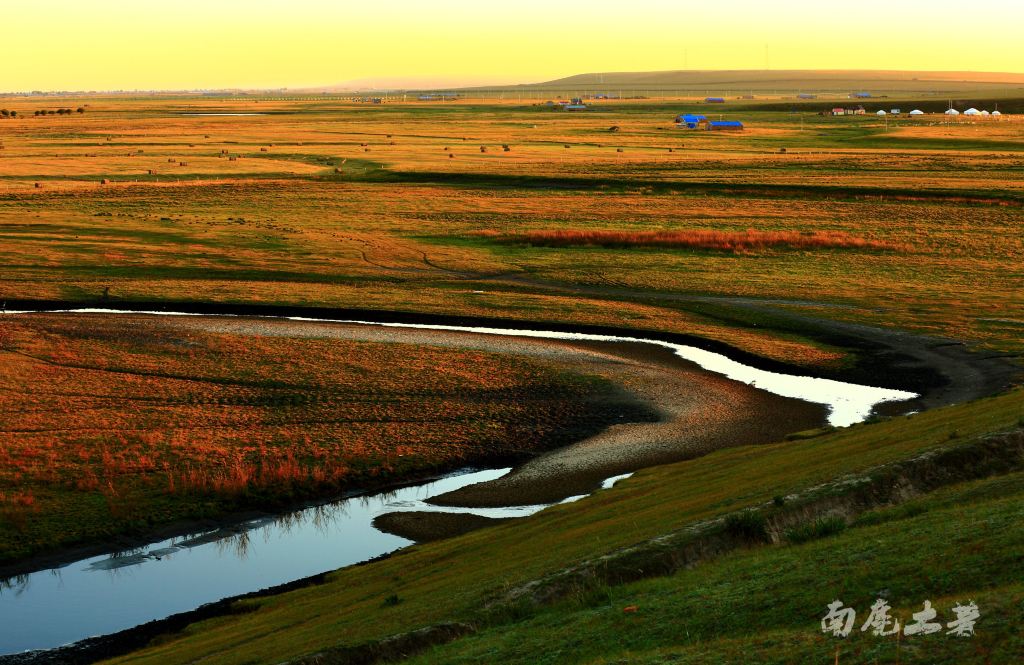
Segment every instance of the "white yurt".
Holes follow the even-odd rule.
[[[1001,116],[1002,114],[1000,111],[996,110],[991,113],[992,116]]]
[[[980,115],[980,111],[977,109],[972,107],[963,112],[964,115],[971,116]]]
[[[986,110],[981,110],[980,115],[984,116],[988,116],[991,114]]]
[[[878,116],[886,116],[887,114],[887,112],[883,110],[880,110],[876,112],[877,117]]]
[[[952,116],[959,116],[960,112],[955,109],[951,108],[945,112],[945,115]]]
[[[918,109],[914,109],[908,113],[908,115],[913,116],[919,116],[924,115],[924,112]]]

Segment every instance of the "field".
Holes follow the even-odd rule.
[[[553,365],[499,354],[399,344],[294,337],[260,337],[182,329],[152,319],[114,320],[102,316],[68,317],[0,318],[0,409],[5,415],[0,431],[0,564],[124,534],[139,536],[164,524],[225,516],[245,509],[286,507],[304,498],[330,497],[345,489],[373,488],[501,457],[515,459],[599,429],[611,402],[594,398],[608,391],[598,379],[579,377]]]
[[[747,120],[748,130],[730,136],[673,129],[672,117],[694,105],[681,102],[610,103],[576,115],[507,102],[438,105],[171,99],[156,102],[126,99],[89,100],[86,114],[0,121],[0,163],[0,297],[87,300],[109,293],[112,299],[182,299],[347,306],[617,323],[627,314],[632,327],[721,332],[725,326],[695,304],[651,301],[661,292],[783,298],[813,292],[815,300],[849,306],[833,316],[950,335],[1004,350],[1017,350],[1021,322],[1006,312],[1021,305],[1023,247],[1018,224],[1024,197],[1024,127],[1014,115],[988,121],[882,120],[724,109],[726,116]],[[771,247],[740,258],[728,252],[609,248],[553,248],[495,244],[486,234],[593,231],[688,233],[747,231],[844,235],[902,248],[893,254],[854,247],[774,251]],[[798,349],[771,350],[747,329],[747,341],[731,330],[729,342],[799,361]],[[611,310],[606,305],[609,287],[628,289],[633,294]],[[266,113],[241,117],[182,115],[182,113]],[[10,101],[25,116],[40,102]]]
[[[117,659],[126,663],[358,662],[393,647],[422,662],[705,662],[710,651],[734,663],[833,662],[838,645],[842,662],[1013,662],[1024,650],[1020,642],[1020,449],[1024,393],[1006,387],[1024,349],[1024,126],[1019,80],[965,84],[954,73],[916,86],[896,77],[884,100],[801,100],[771,91],[740,101],[748,81],[730,88],[727,104],[704,105],[688,80],[658,80],[674,97],[593,101],[588,112],[561,112],[512,88],[457,102],[359,102],[336,95],[0,98],[18,117],[0,119],[0,299],[12,311],[26,304],[292,306],[684,335],[775,369],[921,391],[923,412],[840,429],[804,432],[770,445],[740,447],[645,470],[605,493],[457,538],[418,545],[382,561],[333,573],[319,586],[237,604],[233,613],[155,637],[146,649]],[[29,554],[118,535],[138,536],[184,519],[211,517],[405,479],[500,455],[524,456],[596,430],[618,391],[606,379],[542,359],[410,344],[191,331],[140,318],[0,315],[0,559],[22,563]],[[977,600],[988,623],[975,640],[895,641],[860,633],[839,643],[817,629],[826,605],[837,597],[863,611],[882,594],[904,621],[928,598],[945,615],[956,601]],[[691,566],[638,565],[648,572],[615,578],[599,572],[551,598],[531,590],[635,546],[650,556],[662,536],[694,533],[710,524],[734,539]],[[844,497],[854,475],[876,480],[887,465],[912,465],[949,450],[956,461],[924,475],[943,483],[919,486],[897,474],[906,496],[866,499],[847,512],[787,509],[825,486]],[[743,132],[687,131],[672,122],[683,111],[745,122]],[[741,541],[750,508],[799,522]],[[1002,117],[948,119],[946,92],[960,105],[1006,111]],[[831,117],[817,111],[859,102],[868,115]],[[894,107],[925,109],[923,118],[872,115]],[[556,81],[544,93],[568,92],[593,80]],[[82,113],[34,116],[43,108],[82,108]]]

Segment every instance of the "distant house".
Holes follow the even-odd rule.
[[[705,103],[725,103],[725,99],[721,97],[708,97],[704,99]]]
[[[867,110],[862,106],[858,106],[854,108],[834,107],[830,113],[833,116],[856,115],[865,115]]]
[[[685,127],[688,129],[697,129],[700,123],[707,120],[704,115],[694,114],[684,114],[677,117],[675,121],[680,128]]]
[[[706,129],[710,131],[742,131],[744,127],[743,123],[739,121],[710,121],[706,123]]]
[[[582,98],[573,98],[569,104],[564,105],[564,109],[568,111],[576,111],[587,110],[587,105],[583,102]]]
[[[796,95],[798,99],[809,100],[816,99],[818,95],[808,94],[802,94],[804,93]]]
[[[852,95],[853,98],[860,99],[865,99],[870,98],[872,97],[871,93],[865,92],[857,92]]]
[[[900,115],[901,113],[901,109],[897,108],[893,108],[888,112],[892,115]]]

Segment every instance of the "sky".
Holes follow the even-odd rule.
[[[0,64],[0,91],[245,88],[296,88],[333,85],[352,80],[425,81],[465,84],[537,82],[587,72],[700,69],[872,69],[1024,72],[1024,48],[1020,47],[1024,12],[1023,0],[859,0],[850,3],[821,0],[738,0],[686,3],[675,0],[515,0],[511,2],[468,0],[48,0],[5,3],[0,24],[5,57]]]

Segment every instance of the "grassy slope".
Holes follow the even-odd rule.
[[[681,663],[719,663],[723,664],[829,662],[839,645],[842,663],[891,662],[897,651],[896,637],[883,638],[860,631],[872,603],[882,594],[893,607],[902,626],[930,599],[942,623],[953,620],[952,605],[977,601],[982,617],[972,640],[942,634],[905,639],[901,646],[903,663],[1011,662],[1024,652],[1024,640],[1016,628],[1024,618],[1024,564],[1019,557],[1024,545],[1024,530],[1017,528],[1024,513],[1024,474],[1018,474],[946,488],[896,508],[879,511],[841,535],[806,544],[736,552],[710,564],[669,577],[604,589],[556,606],[514,624],[501,626],[411,659],[417,663]],[[819,623],[827,604],[836,598],[859,611],[855,632],[846,641],[821,634]],[[627,606],[637,606],[637,613],[623,613]]]
[[[852,472],[909,456],[918,451],[950,443],[951,435],[963,439],[1016,426],[1024,415],[1024,393],[1017,391],[1007,395],[871,425],[862,425],[814,439],[723,451],[693,461],[646,470],[615,488],[574,504],[560,506],[526,520],[444,542],[417,546],[388,560],[332,574],[327,585],[257,602],[252,613],[214,620],[191,628],[184,636],[117,662],[146,663],[190,662],[200,657],[210,663],[275,662],[336,644],[355,644],[436,622],[470,617],[491,594],[589,557],[681,527],[685,524],[754,504]],[[832,600],[834,589],[820,588],[820,598],[805,610],[812,613]],[[385,606],[383,600],[394,593],[403,600],[396,606]],[[939,596],[942,588],[929,586],[926,577],[921,590]]]

